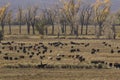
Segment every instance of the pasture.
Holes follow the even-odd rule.
[[[92,36],[94,37],[94,35],[83,36],[85,35],[80,36],[80,38],[81,38],[85,37],[90,39],[75,39],[75,36],[69,36],[65,39],[64,40],[61,36],[60,38],[62,39],[57,39],[57,36],[47,36],[43,39],[40,38],[40,35],[36,34],[37,35],[29,35],[25,32],[26,28],[24,27],[22,28],[23,34],[19,35],[17,30],[20,28],[14,26],[13,30],[13,34],[11,35],[7,35],[8,30],[6,27],[6,31],[4,40],[0,42],[0,80],[51,80],[119,80],[120,78],[119,73],[120,75],[120,42],[119,37],[115,40],[109,40],[103,39],[99,40],[97,39],[92,39]],[[117,33],[119,36],[119,27],[117,27]],[[91,27],[89,32],[93,33],[93,29]],[[57,35],[57,29],[56,31],[55,29],[56,33]]]

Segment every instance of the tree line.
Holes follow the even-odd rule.
[[[120,11],[116,12],[117,13],[112,13],[110,7],[111,9],[111,1],[109,0],[96,0],[96,2],[89,4],[91,3],[85,3],[80,0],[61,0],[59,6],[57,3],[55,7],[49,8],[40,9],[40,7],[36,6],[30,6],[29,8],[25,9],[22,8],[22,6],[20,6],[17,8],[17,12],[15,12],[11,9],[9,7],[11,6],[8,4],[6,5],[1,7],[0,10],[0,23],[3,35],[4,33],[4,26],[7,25],[9,26],[9,34],[12,34],[12,29],[11,31],[12,25],[18,25],[19,27],[19,34],[23,33],[22,32],[21,26],[24,25],[28,26],[27,27],[27,31],[26,29],[28,35],[30,34],[31,30],[30,28],[32,27],[32,33],[33,35],[37,34],[35,33],[36,29],[41,35],[47,35],[48,33],[48,26],[52,26],[51,35],[54,35],[55,33],[55,25],[59,25],[61,27],[58,27],[58,34],[59,36],[61,31],[62,35],[66,36],[68,26],[70,29],[70,35],[74,35],[77,37],[84,34],[83,32],[85,28],[85,35],[89,35],[88,30],[89,26],[91,25],[95,27],[95,33],[94,35],[98,38],[103,35],[107,35],[108,38],[112,38],[115,39],[116,37],[116,31],[115,27],[116,25],[120,25]]]

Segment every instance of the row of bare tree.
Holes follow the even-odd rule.
[[[60,3],[62,4],[57,5],[52,8],[47,8],[41,9],[37,6],[33,6],[26,9],[23,9],[23,8],[19,6],[17,10],[17,14],[12,10],[9,9],[9,6],[3,6],[0,10],[0,22],[3,34],[4,32],[4,27],[7,23],[9,26],[9,34],[11,34],[12,33],[11,28],[12,28],[11,26],[12,24],[16,24],[19,25],[19,34],[23,33],[22,32],[21,27],[23,25],[27,25],[27,32],[29,35],[31,30],[30,27],[32,27],[32,33],[36,35],[35,30],[36,30],[41,34],[48,34],[48,26],[52,25],[52,29],[51,34],[54,35],[55,31],[55,25],[60,25],[61,29],[58,28],[62,33],[63,34],[66,36],[67,31],[67,27],[70,27],[70,35],[75,35],[78,37],[80,31],[80,35],[83,35],[83,31],[85,27],[85,34],[88,35],[88,29],[89,25],[94,25],[95,27],[95,35],[99,38],[102,34],[106,34],[110,36],[113,35],[112,37],[115,39],[116,34],[115,27],[116,24],[120,24],[120,14],[119,12],[112,14],[110,11],[111,4],[110,0],[103,0],[105,1],[100,0],[96,0],[96,2],[92,4],[83,3],[81,0],[70,0],[64,1],[66,0],[61,0]],[[60,33],[58,30],[58,35],[60,35]],[[108,30],[110,31],[105,31]],[[106,33],[107,32],[109,33]]]

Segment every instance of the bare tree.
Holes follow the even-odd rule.
[[[55,25],[56,13],[57,15],[56,9],[51,9],[53,8],[49,9],[51,8],[45,10],[47,11],[45,12],[47,16],[48,22],[51,26],[52,24],[52,33],[50,34],[54,35]]]
[[[99,30],[97,34],[98,39],[100,35],[101,37],[102,33],[102,26],[105,21],[107,17],[110,12],[110,8],[111,4],[110,6],[110,0],[105,0],[103,1],[97,0],[95,4],[92,6],[94,6],[95,18],[94,20],[96,24],[97,23],[99,27],[98,31]]]
[[[117,17],[116,19],[118,20],[118,25],[120,25],[120,12],[119,10],[116,14],[116,18]]]
[[[4,28],[6,20],[7,13],[8,7],[10,5],[5,5],[7,6],[3,6],[1,12],[0,19],[0,23],[2,28],[2,32],[4,35]]]
[[[79,0],[75,1],[75,0],[64,1],[62,0],[63,6],[61,9],[61,10],[64,14],[64,18],[65,16],[67,23],[70,25],[71,33],[69,34],[73,34],[74,36],[74,34],[78,35],[78,15],[81,1]]]
[[[62,14],[61,12],[60,17],[60,21],[61,27],[61,31],[66,37],[66,30],[67,22],[63,15]]]
[[[23,20],[24,15],[22,7],[18,7],[18,16],[17,14],[19,25],[19,34],[23,33],[22,32],[21,28]]]
[[[86,11],[86,7],[84,5],[81,10],[80,8],[80,18],[81,30],[81,36],[83,33],[83,26],[84,28],[86,14],[85,15]]]
[[[13,18],[12,15],[12,10],[10,10],[7,15],[7,19],[9,28],[9,34],[13,33],[12,32],[11,30],[11,26],[12,18]]]
[[[32,11],[31,7],[30,7],[28,8],[27,9],[25,15],[27,27],[27,33],[30,34],[30,29],[32,17],[31,13]]]
[[[104,33],[107,33],[106,37],[110,39],[116,39],[116,30],[115,25],[117,21],[116,20],[117,18],[115,14],[110,14],[104,23],[103,22],[104,26],[103,24],[104,29]]]
[[[40,34],[44,36],[45,28],[45,27],[47,24],[47,20],[45,16],[45,13],[43,13],[38,17],[37,17],[35,25],[36,29],[39,33]]]
[[[90,19],[92,15],[92,10],[93,12],[92,7],[93,6],[89,5],[86,7],[85,16],[85,20],[86,32],[86,36],[88,33],[88,27],[90,20]]]
[[[32,18],[31,20],[31,24],[33,32],[34,35],[35,33],[35,26],[37,13],[38,7],[36,6],[32,8],[31,18]]]

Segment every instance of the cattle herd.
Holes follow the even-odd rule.
[[[107,66],[107,68],[118,68],[119,70],[120,66],[119,60],[120,54],[120,50],[119,45],[108,42],[107,41],[93,42],[85,41],[87,42],[81,41],[82,42],[76,41],[66,41],[68,42],[62,41],[55,41],[49,42],[51,41],[44,42],[46,41],[32,42],[24,42],[6,41],[1,41],[0,44],[0,61],[3,62],[8,62],[12,64],[12,62],[16,62],[16,63],[21,61],[21,65],[23,61],[27,63],[27,62],[36,63],[38,62],[39,63],[38,66],[39,67],[45,68],[45,66],[50,65],[60,64],[61,65],[65,64],[74,65],[81,65],[85,64],[94,66],[94,68],[103,68],[103,64],[105,66]]]

